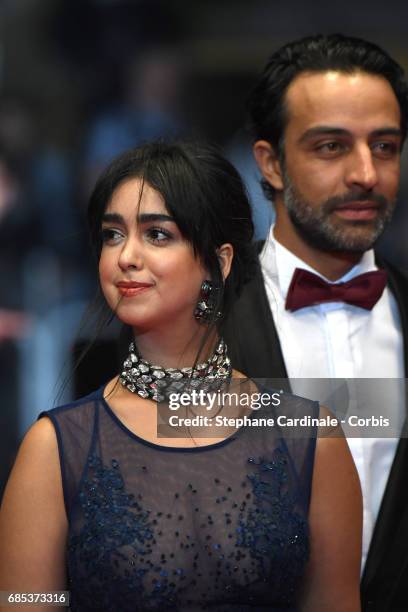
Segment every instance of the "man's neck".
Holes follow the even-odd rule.
[[[335,281],[342,277],[360,261],[363,253],[354,253],[338,251],[322,251],[306,243],[293,226],[288,218],[284,217],[278,217],[274,229],[274,238],[283,246],[300,259],[329,280]]]

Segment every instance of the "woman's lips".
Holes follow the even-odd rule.
[[[137,295],[147,290],[154,285],[148,283],[130,282],[119,282],[117,285],[119,291],[123,297],[132,297]]]

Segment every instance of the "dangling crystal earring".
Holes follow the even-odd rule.
[[[201,323],[209,323],[214,317],[214,310],[217,304],[220,287],[216,286],[209,280],[204,280],[200,289],[200,298],[194,312],[194,318]],[[222,312],[217,312],[214,318],[218,319],[222,317]]]

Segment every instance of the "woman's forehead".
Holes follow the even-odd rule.
[[[161,214],[169,214],[162,195],[145,181],[137,177],[125,180],[116,187],[106,208],[106,212],[115,212],[119,213],[123,216],[129,216],[133,218],[140,216],[142,214],[154,213]]]

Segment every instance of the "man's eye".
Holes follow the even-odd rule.
[[[147,230],[148,239],[152,242],[156,244],[164,244],[168,242],[171,238],[171,233],[166,230],[162,228],[152,227]]]
[[[112,228],[103,228],[101,232],[102,242],[104,244],[116,244],[122,239],[123,235],[119,230]]]
[[[330,142],[323,143],[317,146],[317,150],[319,153],[326,154],[335,154],[341,152],[344,148],[343,144],[334,141]]]
[[[396,143],[392,142],[387,142],[381,141],[383,142],[378,142],[373,144],[371,148],[374,153],[379,156],[385,158],[389,158],[394,156],[398,154],[399,148]]]

